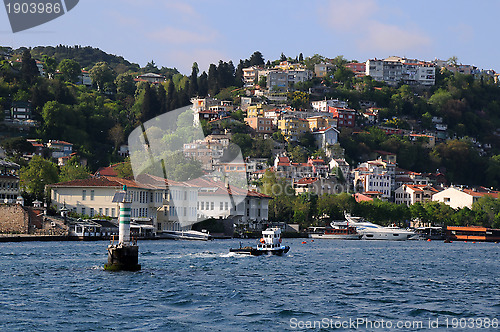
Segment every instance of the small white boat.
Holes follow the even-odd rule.
[[[346,219],[350,225],[356,227],[357,231],[362,235],[362,239],[367,240],[381,240],[402,241],[407,240],[415,236],[416,236],[415,232],[406,230],[393,225],[386,227],[366,221],[359,217],[353,217],[348,214],[344,214]]]
[[[230,251],[239,254],[258,256],[265,254],[279,255],[280,256],[288,252],[290,248],[289,246],[283,246],[281,243],[281,229],[277,227],[271,227],[262,232],[262,237],[259,241],[259,243],[256,248],[254,247],[242,247],[240,242],[240,248],[235,249],[231,248]]]

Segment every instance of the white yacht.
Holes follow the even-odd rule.
[[[353,217],[348,214],[345,214],[345,217],[350,226],[356,227],[358,233],[363,235],[362,239],[367,240],[384,240],[401,241],[409,239],[417,235],[413,231],[409,231],[392,225],[388,227],[386,227],[363,220],[361,217]]]

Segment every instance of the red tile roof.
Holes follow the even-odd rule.
[[[120,188],[123,186],[119,182],[109,179],[105,177],[92,177],[85,179],[80,179],[69,181],[52,184],[49,186],[54,187],[113,187]]]
[[[373,201],[373,198],[367,196],[360,193],[356,193],[355,195],[354,193],[354,197],[356,201],[357,203],[358,201],[358,203],[362,201]]]
[[[463,192],[472,196],[477,197],[490,196],[488,197],[499,198],[500,196],[500,192],[498,191],[479,191],[471,189],[463,189]]]
[[[103,167],[99,168],[95,175],[106,176],[111,176],[116,177],[118,174],[116,170],[116,167],[124,163],[117,163],[106,167]]]
[[[302,178],[300,179],[296,182],[295,183],[300,185],[304,185],[311,184],[319,180],[317,179],[319,178],[313,177],[311,178]]]

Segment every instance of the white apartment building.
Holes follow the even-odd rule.
[[[259,79],[259,70],[263,69],[256,66],[251,66],[253,67],[245,68],[243,70],[243,79],[244,87],[252,87],[255,85],[255,81]]]
[[[338,99],[332,99],[328,100],[324,99],[326,100],[315,101],[311,102],[312,108],[317,111],[322,112],[327,112],[329,111],[328,107],[344,108],[348,108],[348,103],[344,101],[342,101]]]
[[[159,231],[168,229],[168,223],[176,223],[181,227],[189,229],[192,224],[196,222],[196,204],[198,192],[198,188],[182,182],[167,181],[150,175],[140,175],[141,182],[114,177],[95,177],[58,183],[50,185],[52,203],[57,210],[65,207],[71,212],[92,217],[103,216],[114,218],[119,216],[118,204],[112,202],[115,193],[126,186],[132,202],[131,215],[132,220],[151,220],[154,227]]]
[[[431,63],[423,62],[416,59],[409,59],[394,56],[383,60],[377,59],[369,59],[366,63],[366,75],[371,76],[374,80],[383,81],[390,85],[396,85],[400,82],[410,85],[431,86],[435,85],[435,65]]]
[[[395,164],[380,160],[373,160],[360,164],[358,168],[354,169],[353,176],[354,188],[359,192],[379,192],[383,198],[388,199],[392,197],[392,193],[395,189]]]
[[[270,90],[282,91],[286,91],[296,83],[308,81],[308,80],[312,79],[313,75],[312,71],[305,69],[296,69],[292,70],[270,70],[267,74],[267,88]]]
[[[404,184],[395,190],[395,204],[404,204],[408,206],[412,205],[416,203],[422,203],[432,201],[432,196],[439,191],[429,185],[424,185]]]
[[[203,177],[187,182],[190,184],[199,187],[197,207],[198,215],[198,219],[201,220],[212,218],[220,219],[231,218],[238,224],[248,224],[250,228],[254,228],[259,224],[268,220],[268,208],[271,197],[254,191],[248,191],[244,189],[231,186],[229,191],[226,187],[223,182],[212,179],[208,177]]]
[[[484,196],[488,196],[499,199],[500,192],[491,190],[484,188],[477,189],[473,189],[454,187],[450,187],[434,195],[431,200],[444,203],[455,209],[458,209],[466,207],[471,209],[473,204],[474,203]]]

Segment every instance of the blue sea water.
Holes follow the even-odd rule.
[[[305,330],[310,326],[322,330],[348,330],[395,331],[460,330],[460,324],[470,330],[479,330],[479,320],[471,323],[473,319],[500,319],[500,245],[492,243],[453,243],[414,241],[401,242],[318,240],[302,244],[303,239],[284,239],[284,243],[291,246],[289,254],[283,257],[273,256],[252,257],[230,254],[229,248],[239,246],[239,240],[218,240],[207,242],[175,241],[139,241],[141,272],[107,272],[102,269],[107,260],[107,242],[33,242],[0,244],[0,331],[256,331]],[[344,325],[357,319],[365,319],[366,325]],[[251,245],[255,240],[243,240],[242,245]],[[487,330],[499,330],[492,325]],[[399,329],[398,323],[408,325]]]

